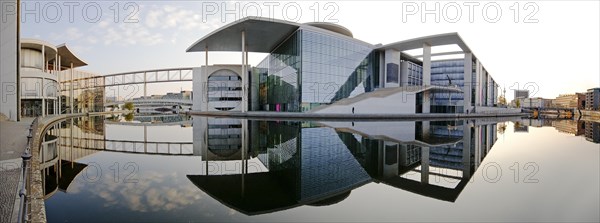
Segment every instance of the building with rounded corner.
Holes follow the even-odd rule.
[[[76,56],[65,44],[57,46],[41,40],[33,39],[21,39],[20,62],[21,66],[20,87],[20,113],[21,117],[33,117],[60,114],[67,108],[73,107],[73,97],[62,97],[63,90],[60,81],[66,77],[72,79],[73,69],[79,67],[88,65]]]

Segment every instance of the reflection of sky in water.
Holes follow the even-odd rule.
[[[352,190],[349,197],[334,205],[317,207],[302,206],[268,214],[253,216],[246,216],[223,205],[199,189],[187,179],[186,175],[205,174],[201,157],[180,157],[100,152],[77,161],[86,164],[96,163],[102,170],[102,177],[96,182],[87,182],[84,174],[80,174],[70,186],[66,194],[61,192],[54,194],[46,203],[48,218],[52,221],[195,221],[409,221],[588,221],[600,221],[598,210],[600,206],[599,192],[600,184],[599,169],[600,145],[587,142],[584,137],[561,133],[551,127],[535,128],[530,126],[527,133],[513,131],[513,124],[509,123],[505,134],[498,134],[498,139],[465,188],[454,203],[434,199],[379,183],[371,183]],[[123,166],[130,162],[135,163],[140,169],[134,176],[138,183],[124,183],[123,179],[130,173]],[[454,187],[452,179],[437,178],[432,176],[429,181],[447,187]],[[168,130],[175,135],[183,135],[181,139],[190,140],[192,136],[191,127],[180,132]],[[117,183],[110,167],[118,162],[120,169]],[[439,171],[451,175],[461,175],[450,170],[430,168],[432,172]],[[535,173],[533,168],[524,169],[529,162],[539,167]],[[524,183],[525,179],[538,180],[538,183]],[[120,130],[129,134],[133,131],[128,127]],[[93,177],[93,167],[89,166],[88,173]],[[404,176],[419,179],[415,173]],[[495,167],[500,167],[501,175],[497,174]],[[498,176],[497,181],[492,179]]]
[[[140,126],[134,126],[114,124],[107,124],[106,127],[106,136],[107,140],[132,140],[130,141],[143,140],[144,138],[144,128],[146,128],[147,133],[147,137],[149,141],[170,142],[191,142],[192,140],[193,128],[189,127],[186,128],[175,125],[176,126],[150,126],[146,127]]]

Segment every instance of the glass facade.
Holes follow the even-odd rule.
[[[322,104],[329,104],[342,99],[353,97],[362,93],[372,91],[379,86],[379,54],[373,50],[369,44],[311,30],[301,29],[293,34],[279,46],[265,59],[255,69],[259,76],[259,101],[261,110],[303,112],[308,111]]]
[[[407,68],[407,78],[406,83],[403,83],[403,86],[421,86],[423,83],[423,71],[422,66],[409,61],[402,61],[403,64],[406,64]]]
[[[431,85],[444,86],[456,86],[461,88],[464,87],[464,59],[452,59],[454,60],[432,61],[431,70]],[[463,113],[464,109],[464,93],[437,92],[432,94],[431,106],[430,113]]]

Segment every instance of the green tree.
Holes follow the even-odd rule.
[[[134,104],[131,102],[127,102],[123,105],[122,109],[126,109],[132,111],[135,109]]]
[[[498,101],[500,105],[507,105],[506,99],[502,94],[500,97],[499,95],[499,99]]]
[[[515,102],[516,107],[519,108],[521,107],[520,99],[519,101],[518,98]]]

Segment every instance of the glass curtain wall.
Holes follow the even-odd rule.
[[[342,38],[329,34],[311,30],[299,29],[274,50],[253,70],[259,77],[259,102],[261,110],[273,111],[304,112],[324,104],[330,104],[341,99],[353,97],[359,94],[372,91],[379,86],[379,53],[373,50],[369,44]]]
[[[308,111],[315,107],[324,104],[330,104],[341,99],[353,97],[362,93],[373,91],[379,84],[378,71],[379,67],[379,57],[378,53],[373,51],[372,47],[368,44],[334,36],[329,34],[308,30],[303,30],[302,47],[302,111]]]
[[[454,60],[433,61],[431,67],[431,85],[444,86],[455,86],[461,88],[464,86],[464,59],[456,59]],[[464,105],[464,93],[437,92],[432,94],[431,108],[430,113],[463,113]]]

